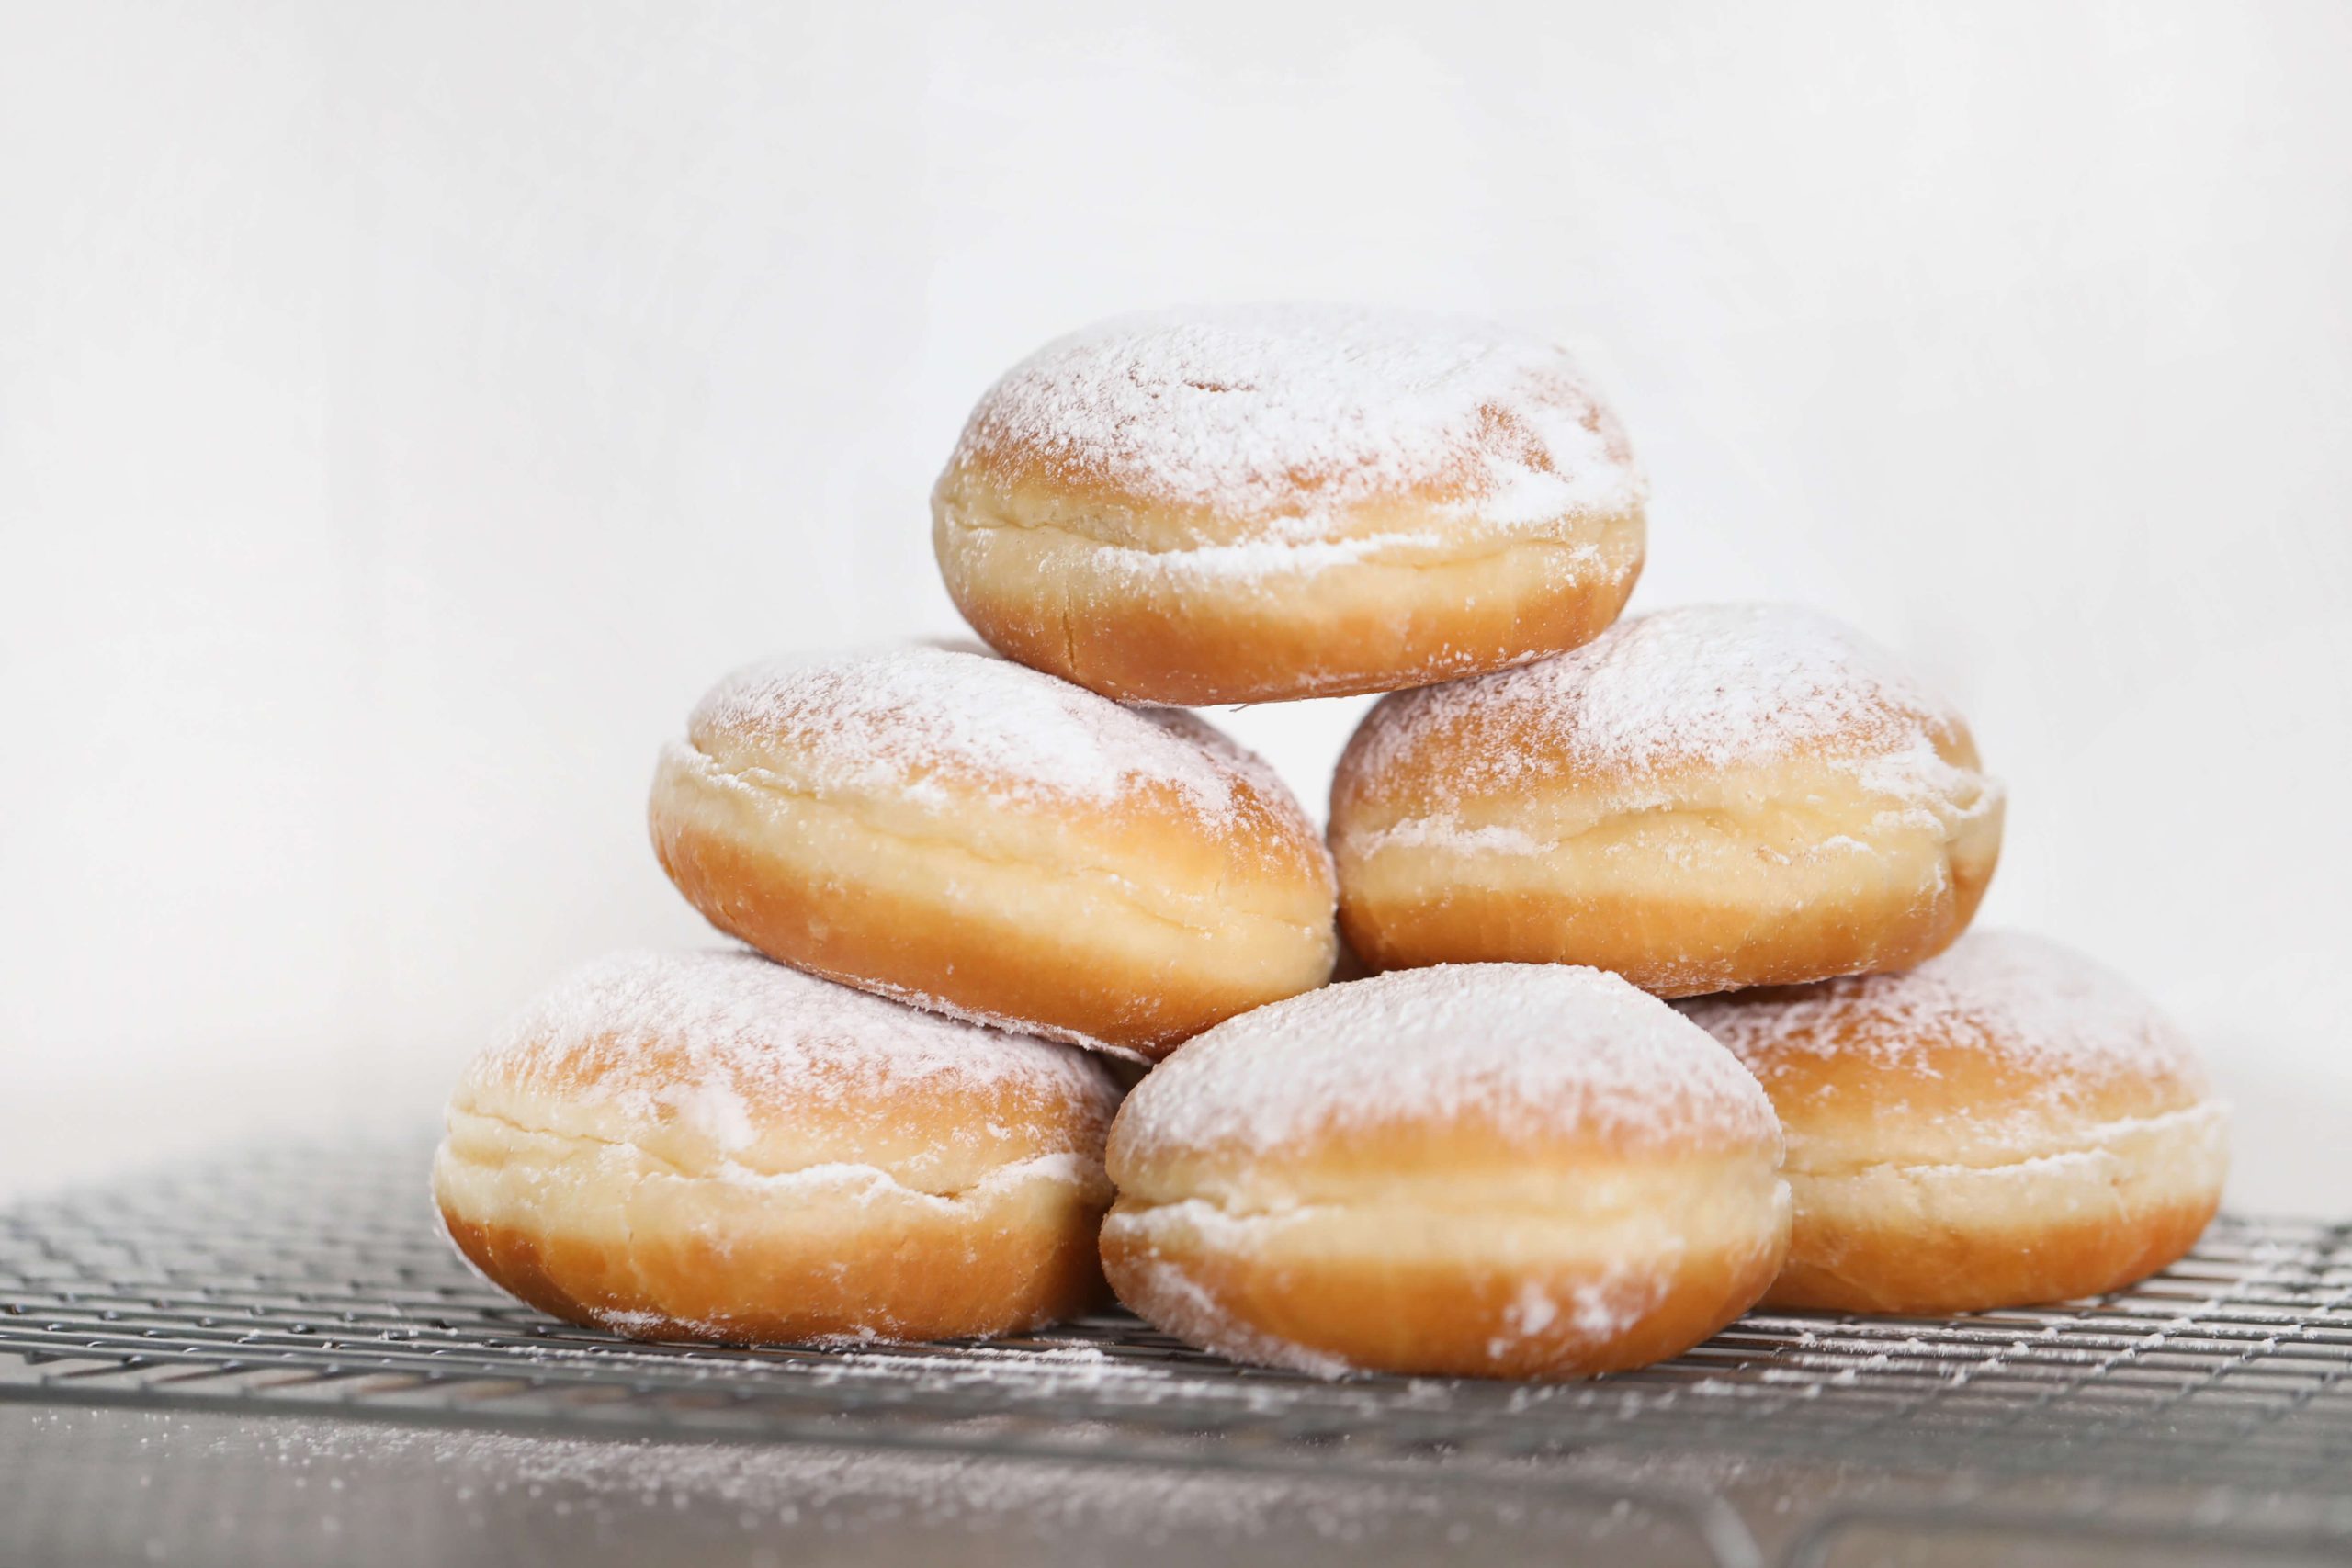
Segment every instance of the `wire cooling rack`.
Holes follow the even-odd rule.
[[[555,1322],[509,1299],[465,1269],[437,1231],[424,1191],[426,1145],[261,1153],[0,1212],[0,1400],[242,1411],[300,1410],[413,1422],[458,1422],[575,1435],[685,1436],[1142,1458],[1203,1438],[1254,1465],[1339,1466],[1436,1456],[1509,1462],[1606,1450],[1709,1455],[1939,1476],[1975,1476],[2317,1500],[2306,1538],[2352,1542],[2352,1226],[2223,1218],[2189,1258],[2135,1289],[2095,1301],[1937,1320],[1755,1314],[1672,1362],[1584,1383],[1544,1385],[1375,1377],[1332,1382],[1238,1366],[1182,1346],[1117,1312],[1005,1341],[854,1349],[642,1345]]]

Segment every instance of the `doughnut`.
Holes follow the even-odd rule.
[[[2211,1099],[2196,1052],[2127,982],[2062,945],[2020,932],[1982,931],[1910,971],[1704,998],[1677,1004],[1757,1074],[1785,1127],[1794,1213],[1789,1263],[1764,1299],[1771,1306],[1933,1315],[2058,1301],[2120,1289],[2186,1254],[2216,1211],[2226,1164],[2226,1108]]]
[[[1107,1161],[1118,1196],[1101,1233],[1104,1270],[1122,1302],[1169,1334],[1231,1358],[1327,1377],[1355,1371],[1558,1379],[1638,1366],[1687,1349],[1748,1308],[1781,1268],[1790,1221],[1778,1123],[1754,1078],[1666,1004],[1599,970],[1485,964],[1408,971],[1338,985],[1222,1023],[1180,1049],[1132,1091],[1113,1126]]]
[[[1101,1154],[1119,1093],[1105,1062],[1078,1050],[922,1012],[734,951],[621,953],[571,975],[531,1005],[503,1040],[470,1064],[451,1100],[433,1179],[442,1219],[460,1252],[502,1289],[556,1316],[637,1337],[740,1342],[933,1338],[1007,1333],[1085,1311],[1100,1298],[1095,1233],[1110,1195]]]
[[[1857,633],[1808,613],[1771,605],[1670,609],[1624,621],[1579,650],[1517,670],[1387,697],[1368,713],[1344,752],[1333,786],[1330,820],[1345,936],[1374,969],[1476,961],[1555,962],[1610,969],[1658,996],[1675,997],[1912,965],[1943,949],[1969,924],[1996,865],[2001,834],[2002,792],[1983,772],[1965,723]]]
[[[1334,886],[1328,856],[1309,818],[1264,763],[1189,713],[1126,708],[1069,683],[979,652],[917,647],[750,666],[722,680],[692,713],[686,739],[663,750],[651,795],[650,824],[659,860],[685,897],[719,930],[785,963],[865,989],[978,1021],[1153,1057],[1223,1018],[1322,984],[1334,964]]]
[[[1566,354],[1541,338],[1472,321],[1397,310],[1301,306],[1180,310],[1116,319],[1055,342],[1006,374],[976,407],[933,493],[934,547],[952,599],[981,637],[1011,657],[1115,698],[1199,705],[1378,692],[1493,671],[1581,645],[1614,620],[1643,566],[1645,486],[1620,426]]]

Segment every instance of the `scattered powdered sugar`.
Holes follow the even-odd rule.
[[[1157,1325],[1176,1337],[1241,1362],[1277,1368],[1325,1379],[1338,1379],[1356,1370],[1344,1359],[1280,1336],[1245,1320],[1174,1260],[1156,1254],[1143,1266],[1147,1274],[1141,1292],[1154,1306]],[[1136,1217],[1147,1226],[1161,1211],[1155,1209]],[[1186,1205],[1222,1217],[1222,1212],[1205,1204]]]
[[[1555,736],[1580,759],[1640,775],[1693,765],[1720,769],[1772,761],[1804,746],[1823,745],[1854,760],[1863,786],[1883,794],[1948,793],[1962,780],[1934,750],[1935,731],[1959,725],[1949,707],[1923,691],[1892,656],[1847,626],[1810,612],[1776,604],[1679,607],[1623,621],[1580,649],[1502,672],[1391,695],[1362,733],[1348,766],[1372,778],[1417,750],[1433,730],[1476,721],[1505,735],[1530,724]],[[1466,793],[1509,787],[1531,764],[1523,746],[1473,747],[1461,758],[1453,785]]]
[[[1262,525],[1274,540],[1319,540],[1347,508],[1436,482],[1461,490],[1460,510],[1497,526],[1536,528],[1571,515],[1623,510],[1641,502],[1644,485],[1621,429],[1566,353],[1543,339],[1481,321],[1410,311],[1331,306],[1265,305],[1160,311],[1113,319],[1055,342],[1013,369],[981,399],[949,470],[1004,453],[1040,454],[1056,474]]]
[[[1102,804],[1155,785],[1170,790],[1204,816],[1222,821],[1237,811],[1243,780],[1272,803],[1290,804],[1289,793],[1265,763],[1202,720],[1183,710],[1127,707],[1062,680],[989,654],[932,645],[752,664],[727,676],[699,703],[689,723],[693,742],[707,752],[725,736],[789,747],[798,761],[840,788],[901,791],[917,799],[952,800],[934,777],[949,773],[960,784],[1019,799]]]
[[[1672,1258],[1662,1259],[1615,1258],[1595,1277],[1566,1287],[1564,1300],[1555,1296],[1539,1280],[1528,1279],[1503,1314],[1502,1333],[1488,1342],[1489,1354],[1500,1358],[1516,1345],[1542,1336],[1564,1318],[1576,1341],[1592,1345],[1611,1340],[1655,1314],[1673,1287]]]
[[[1796,988],[1697,998],[1675,1005],[1742,1059],[1760,1068],[1773,1057],[1792,1053],[1864,1055],[1893,1065],[1913,1060],[1928,1046],[1972,1048],[2047,1078],[2054,1093],[2116,1077],[2162,1073],[2202,1079],[2194,1047],[2143,994],[2112,971],[2054,942],[2020,931],[1971,931],[1950,950],[1909,971],[1837,979]]]
[[[1675,1379],[1662,1383],[1522,1383],[1492,1389],[1494,1413],[1540,1422],[1607,1398],[1627,1415],[1625,1442],[1551,1444],[1529,1459],[1417,1450],[1408,1462],[1378,1464],[1339,1444],[1273,1449],[1189,1435],[1140,1440],[1135,1429],[1074,1421],[1046,1433],[980,1427],[952,1449],[945,1430],[919,1430],[890,1447],[785,1441],[534,1433],[315,1416],[29,1404],[17,1407],[9,1516],[25,1561],[218,1562],[331,1561],[355,1567],[481,1558],[488,1542],[514,1542],[513,1562],[727,1563],[741,1568],[883,1562],[1115,1562],[1125,1568],[1302,1568],[1320,1563],[1710,1561],[1704,1541],[1691,1536],[1692,1506],[1719,1495],[1758,1525],[1803,1519],[1835,1504],[1951,1501],[1906,1474],[1744,1454],[1724,1442],[1724,1419],[1758,1402],[1743,1381]],[[1398,1415],[1355,1384],[1315,1389],[1320,1406],[1363,1399],[1362,1430]],[[1702,1416],[1711,1398],[1720,1408],[1689,1449],[1658,1447],[1658,1421]],[[1931,1362],[1911,1356],[1899,1370],[1959,1382],[1985,1361]],[[1192,1379],[1187,1390],[1205,1393],[1273,1380]],[[1295,1404],[1295,1385],[1284,1384],[1270,1416]],[[1452,1383],[1414,1384],[1460,1399]]]
[[[1116,1138],[1134,1148],[1233,1146],[1246,1152],[1276,1151],[1322,1131],[1478,1116],[1503,1140],[1584,1133],[1657,1143],[1692,1137],[1728,1144],[1777,1139],[1779,1125],[1758,1082],[1695,1025],[1616,976],[1584,967],[1482,963],[1399,971],[1310,992],[1227,1021],[1182,1047],[1131,1094]]]
[[[529,1543],[509,1556],[532,1562],[707,1562],[778,1568],[786,1563],[1115,1562],[1140,1568],[1210,1562],[1254,1568],[1348,1560],[1420,1562],[1460,1557],[1510,1562],[1557,1557],[1565,1541],[1665,1560],[1688,1544],[1687,1502],[1633,1482],[1575,1479],[1610,1474],[1589,1455],[1505,1461],[1417,1456],[1413,1465],[1347,1463],[1345,1455],[1266,1450],[1073,1420],[1055,1427],[925,1427],[900,1419],[876,1432],[848,1427],[821,1447],[803,1431],[752,1441],[526,1433],[309,1417],[42,1409],[29,1406],[28,1472],[77,1498],[133,1465],[176,1481],[167,1500],[113,1509],[114,1529],[88,1518],[33,1538],[94,1545],[87,1561],[140,1561],[141,1529],[168,1524],[142,1555],[165,1562],[333,1561],[360,1564],[472,1559],[486,1542]],[[1208,1393],[1238,1381],[1193,1379],[1187,1390]]]
[[[876,1107],[878,1115],[907,1091],[992,1095],[1008,1089],[1039,1107],[1093,1101],[1108,1111],[1118,1093],[1107,1067],[1077,1050],[922,1011],[738,951],[628,952],[592,964],[565,977],[527,1008],[502,1041],[476,1061],[471,1077],[571,1098],[587,1095],[653,1122],[683,1123],[729,1152],[747,1147],[759,1137],[758,1119],[792,1114],[794,1109]]]
[[[1531,1279],[1523,1283],[1513,1302],[1505,1314],[1506,1325],[1513,1335],[1522,1338],[1539,1335],[1558,1318],[1559,1305],[1538,1281]]]

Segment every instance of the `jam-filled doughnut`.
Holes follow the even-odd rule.
[[[981,637],[1012,657],[1114,697],[1186,704],[1258,701],[1390,690],[1499,669],[1584,643],[1616,618],[1645,558],[1644,484],[1620,426],[1567,355],[1542,338],[1481,322],[1397,310],[1268,306],[1174,310],[1114,320],[1053,343],[1002,378],[977,406],[933,492],[934,546],[951,596]]]
[[[2224,1175],[2226,1121],[2192,1045],[2132,986],[2081,955],[2040,937],[1981,931],[1911,971],[1694,999],[1679,1005],[1758,1075],[1785,1126],[1794,1215],[1789,1263],[1765,1299],[1773,1305],[1905,1314],[1941,1314],[2047,1302],[2117,1290],[2165,1267],[2188,1250],[2216,1211]]]
[[[1119,1090],[1107,1062],[1079,1050],[923,1012],[735,951],[622,954],[576,972],[544,995],[467,1072],[452,1100],[433,1181],[443,1218],[458,1248],[495,1283],[552,1314],[638,1337],[736,1341],[938,1337],[1013,1331],[1087,1310],[1100,1296],[1096,1228],[1110,1194],[1101,1156]]]
[[[918,647],[752,666],[723,680],[692,713],[686,738],[663,750],[652,792],[650,826],[662,863],[687,899],[717,926],[776,959],[866,989],[982,1021],[1153,1056],[1223,1018],[1323,983],[1336,953],[1330,862],[1309,818],[1270,769],[1204,722],[1182,711],[1130,709],[1060,680],[982,653]]]
[[[1781,1268],[1789,1229],[1779,1127],[1757,1082],[1701,1031],[1613,975],[1566,966],[1480,964],[1409,971],[1333,986],[1229,1021],[1185,1045],[1133,1090],[1114,1126],[1107,1160],[1119,1196],[1102,1233],[1104,1269],[1122,1302],[1169,1333],[1230,1357],[1327,1375],[1351,1371],[1556,1378],[1622,1369],[1668,1357],[1706,1337],[1751,1305]]]
[[[1767,605],[1670,609],[1623,621],[1581,649],[1514,671],[1388,696],[1367,715],[1345,752],[1332,789],[1331,829],[1346,937],[1374,969],[1451,962],[1561,962],[1605,968],[1668,998],[1905,966],[1942,950],[1969,924],[1995,867],[2001,837],[2001,790],[1982,771],[1966,723],[1859,634],[1808,612]]]

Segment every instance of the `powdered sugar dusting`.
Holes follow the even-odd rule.
[[[1324,539],[1349,507],[1436,482],[1460,491],[1459,510],[1494,526],[1537,528],[1563,518],[1637,506],[1644,488],[1623,433],[1566,354],[1542,339],[1478,321],[1415,312],[1333,306],[1264,305],[1160,311],[1114,319],[1055,342],[1015,368],[985,395],[972,415],[949,471],[1007,452],[1039,455],[1058,476],[1262,525],[1261,536],[1294,541]]]
[[[1589,1133],[1657,1144],[1689,1139],[1727,1145],[1778,1140],[1778,1124],[1761,1089],[1746,1070],[1669,1008],[1615,976],[1585,967],[1497,964],[1433,966],[1340,984],[1260,1009],[1215,1027],[1178,1050],[1131,1095],[1114,1142],[1130,1147],[1236,1147],[1247,1153],[1280,1150],[1316,1132],[1476,1116],[1504,1140]]]
[[[1540,1280],[1527,1279],[1502,1314],[1501,1332],[1488,1342],[1488,1354],[1501,1359],[1516,1345],[1555,1331],[1555,1324],[1578,1344],[1601,1344],[1612,1340],[1657,1312],[1673,1284],[1672,1258],[1656,1259],[1618,1258],[1609,1263],[1596,1277],[1566,1286],[1557,1297]]]
[[[759,1121],[823,1108],[829,1115],[888,1115],[895,1100],[910,1091],[995,1095],[1009,1089],[1036,1106],[1095,1103],[1106,1118],[1119,1093],[1106,1067],[1077,1050],[925,1012],[808,975],[742,951],[627,952],[588,965],[567,976],[530,1005],[471,1070],[472,1079],[615,1104],[649,1122],[681,1123],[730,1152],[747,1147],[759,1136]]]
[[[1579,649],[1508,671],[1391,695],[1365,728],[1349,766],[1371,777],[1416,751],[1433,730],[1480,719],[1504,734],[1530,722],[1558,737],[1576,757],[1640,775],[1695,765],[1716,770],[1773,761],[1804,746],[1830,746],[1853,761],[1864,787],[1894,795],[1951,792],[1965,781],[1935,750],[1936,730],[1957,728],[1958,716],[1918,686],[1893,657],[1849,627],[1809,612],[1773,604],[1680,607],[1623,621]],[[1522,747],[1470,748],[1452,782],[1464,793],[1508,787],[1531,763]]]
[[[707,753],[732,736],[790,747],[797,761],[839,789],[901,791],[913,798],[952,803],[942,778],[1017,800],[1108,803],[1147,787],[1161,786],[1209,818],[1227,819],[1238,810],[1243,780],[1271,802],[1290,803],[1289,794],[1262,761],[1188,712],[1126,707],[1069,682],[990,655],[936,647],[915,647],[757,663],[728,675],[701,701],[689,722],[693,743]]]
[[[1577,1543],[1611,1559],[1681,1561],[1690,1540],[1679,1496],[1660,1502],[1638,1482],[1578,1483],[1605,1459],[1587,1451],[1535,1468],[1425,1458],[1419,1470],[1335,1464],[1330,1454],[1238,1450],[1218,1438],[1042,1419],[1014,1431],[936,1429],[899,1419],[879,1432],[849,1427],[833,1448],[808,1440],[739,1442],[513,1433],[288,1415],[246,1417],[28,1405],[22,1495],[46,1495],[42,1483],[88,1486],[89,1453],[130,1455],[205,1505],[176,1504],[171,1534],[151,1538],[146,1555],[165,1561],[254,1562],[256,1538],[318,1542],[304,1561],[399,1562],[411,1541],[528,1541],[522,1562],[723,1563],[764,1568],[788,1563],[927,1562],[1294,1565],[1361,1559],[1368,1563],[1538,1561],[1575,1555]],[[1051,1392],[1043,1365],[1062,1353],[1000,1353],[993,1377],[978,1371],[973,1351],[939,1347],[925,1353],[925,1377],[985,1382],[1012,1399]],[[135,1561],[161,1507],[126,1507],[107,1529],[78,1525],[35,1538],[121,1544],[90,1560]],[[1257,1380],[1197,1376],[1167,1385],[1166,1395],[1266,1416],[1275,1396]],[[1343,1404],[1368,1423],[1396,1404],[1427,1409],[1444,1384],[1319,1390],[1318,1409]],[[1125,1386],[1159,1382],[1150,1360],[1097,1359]],[[790,1363],[793,1373],[819,1377],[864,1358],[854,1351]],[[903,1357],[888,1360],[898,1381],[910,1377]]]
[[[1157,1255],[1143,1266],[1148,1275],[1143,1292],[1154,1304],[1159,1325],[1179,1337],[1244,1362],[1280,1368],[1322,1378],[1336,1380],[1353,1370],[1345,1359],[1272,1333],[1243,1319],[1173,1260]]]
[[[1972,930],[1946,953],[1909,971],[1837,979],[1802,987],[1697,998],[1677,1004],[1678,1010],[1759,1071],[1787,1053],[1854,1055],[1895,1066],[1917,1061],[1929,1045],[1974,1049],[2030,1072],[2057,1095],[2122,1077],[2160,1075],[2203,1081],[2194,1045],[2139,990],[2115,973],[2062,944],[2024,932]]]

